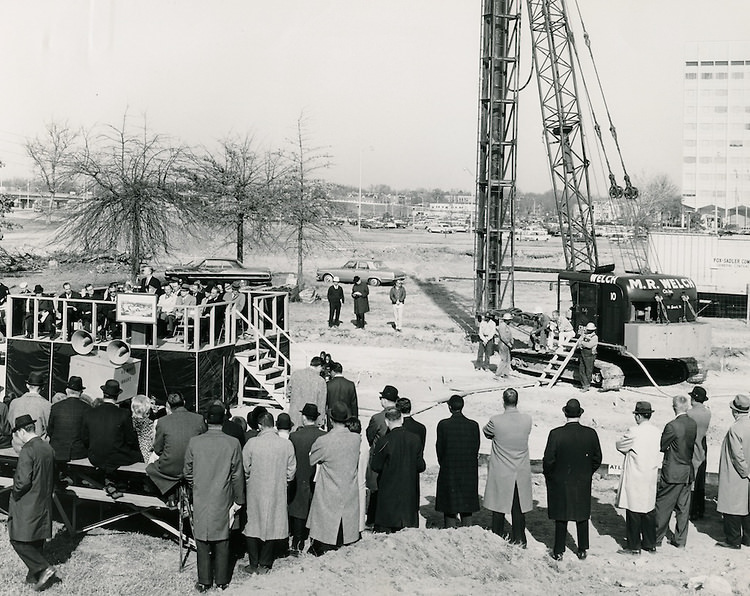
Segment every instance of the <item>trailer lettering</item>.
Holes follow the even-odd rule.
[[[628,279],[628,290],[654,290],[667,289],[674,290],[696,288],[695,284],[690,278],[666,278],[657,280],[648,278],[640,279]]]
[[[594,283],[609,284],[614,284],[618,278],[616,275],[592,274],[590,277],[590,282]]]

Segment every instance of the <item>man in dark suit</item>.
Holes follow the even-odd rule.
[[[412,406],[410,399],[401,397],[397,400],[396,407],[401,413],[403,417],[403,425],[404,429],[415,434],[419,437],[423,450],[426,443],[426,427],[422,424],[412,418],[411,413]]]
[[[419,527],[419,474],[425,470],[426,466],[423,456],[423,448],[417,435],[404,429],[402,414],[397,408],[390,408],[384,413],[389,432],[378,440],[371,453],[371,469],[378,473],[378,497],[374,520],[375,530],[390,533],[408,527]]]
[[[35,429],[35,422],[28,413],[16,418],[13,430],[15,440],[23,445],[20,451],[14,476],[9,505],[8,520],[8,533],[11,544],[28,569],[26,582],[34,585],[35,590],[40,591],[50,586],[55,579],[55,570],[43,556],[44,541],[52,537],[52,505],[54,458],[54,453],[49,444],[37,435]]]
[[[444,514],[444,524],[445,528],[458,526],[458,514],[462,526],[470,525],[472,513],[479,510],[478,485],[478,454],[480,443],[479,427],[477,422],[463,416],[464,399],[458,395],[452,395],[448,402],[448,406],[451,417],[440,421],[437,426],[437,438],[436,449],[438,462],[440,466],[437,482],[435,505],[435,510]]]
[[[674,537],[669,543],[678,548],[684,548],[687,538],[690,504],[691,485],[694,479],[692,462],[697,430],[696,422],[687,415],[690,403],[685,395],[673,396],[673,410],[677,417],[665,425],[661,438],[661,450],[664,454],[659,483],[657,488],[656,505],[656,522],[657,526],[656,545],[660,546],[667,531],[672,512],[676,513]]]
[[[118,380],[110,379],[101,388],[103,395],[103,403],[97,407],[91,409],[83,416],[82,439],[87,448],[88,458],[92,465],[104,471],[105,476],[121,466],[129,465],[142,460],[141,452],[139,447],[138,438],[133,426],[130,410],[118,407],[116,400],[122,392]]]
[[[328,288],[327,295],[327,299],[329,303],[329,311],[328,326],[331,327],[340,325],[340,315],[341,307],[345,301],[343,289],[339,284],[339,277],[333,277],[333,284]]]
[[[310,453],[313,443],[320,437],[326,434],[318,425],[318,419],[320,415],[317,405],[312,403],[306,403],[301,411],[302,417],[302,425],[289,435],[289,440],[293,443],[297,465],[297,470],[291,486],[290,499],[288,510],[292,540],[291,549],[293,553],[299,553],[303,551],[304,544],[309,534],[306,524],[309,514],[312,497],[313,480],[315,473],[315,467],[310,465]]]
[[[589,531],[588,522],[591,510],[591,488],[592,478],[602,461],[602,454],[599,439],[595,429],[580,425],[580,418],[584,411],[577,399],[570,399],[563,409],[567,421],[565,425],[552,430],[549,435],[543,458],[543,471],[547,485],[548,517],[555,521],[555,535],[552,556],[555,560],[562,560],[565,547],[568,521],[576,521],[578,549],[576,553],[579,559],[586,559],[589,546]]]
[[[201,434],[206,431],[206,425],[202,415],[186,410],[183,396],[177,392],[167,395],[167,405],[168,415],[160,419],[157,423],[154,441],[154,453],[160,457],[145,468],[148,475],[163,495],[170,493],[177,485],[183,474],[185,452],[190,439]]]
[[[87,457],[87,449],[82,439],[84,415],[92,409],[90,404],[80,397],[80,391],[78,396],[68,396],[52,405],[47,428],[50,444],[55,453],[55,458],[62,481],[68,480],[66,462]],[[83,388],[80,377],[72,376],[67,386]]]
[[[70,282],[65,282],[63,285],[63,292],[58,296],[61,300],[59,305],[60,311],[60,316],[62,317],[65,310],[67,310],[67,314],[65,315],[67,328],[67,338],[69,339],[73,332],[74,323],[80,320],[80,309],[81,303],[77,302],[72,302],[68,303],[67,300],[74,299],[81,299],[80,293],[73,291]]]
[[[705,389],[697,385],[690,391],[691,407],[686,414],[695,421],[697,426],[697,431],[692,463],[695,478],[691,500],[690,513],[690,520],[702,519],[705,511],[705,484],[707,464],[707,445],[706,436],[711,418],[711,410],[704,404],[708,399]]]
[[[394,408],[398,398],[398,389],[390,385],[386,385],[380,394],[380,402],[383,410],[375,414],[371,417],[366,430],[366,437],[371,449],[380,438],[384,437],[388,430],[385,418],[385,413],[387,409]],[[368,488],[370,492],[370,498],[368,503],[366,524],[372,525],[377,507],[378,489],[377,474],[373,471],[371,466],[368,466],[366,478]]]
[[[148,293],[160,295],[162,292],[162,285],[159,279],[153,275],[153,268],[147,265],[142,268],[142,275],[140,283],[140,291],[144,293]]]
[[[356,386],[353,382],[343,376],[343,368],[341,364],[334,361],[331,365],[331,371],[332,377],[326,385],[327,396],[326,403],[326,409],[328,414],[335,403],[341,403],[348,408],[350,417],[358,417],[358,406]],[[329,419],[329,428],[331,427]]]

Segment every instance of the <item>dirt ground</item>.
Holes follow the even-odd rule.
[[[750,594],[749,549],[728,552],[713,545],[724,537],[715,507],[716,488],[709,487],[706,519],[691,525],[686,550],[663,547],[656,554],[630,558],[615,553],[623,543],[624,512],[613,507],[618,480],[616,476],[595,477],[590,557],[582,563],[569,551],[561,563],[549,558],[553,525],[547,518],[545,484],[540,474],[534,475],[535,510],[528,515],[529,547],[523,551],[488,532],[490,517],[485,509],[475,516],[472,527],[441,531],[442,520],[433,507],[438,469],[434,448],[436,423],[448,414],[444,403],[452,393],[466,393],[466,415],[484,425],[490,416],[502,411],[501,390],[508,385],[520,389],[520,408],[532,415],[534,423],[530,441],[531,459],[541,459],[548,431],[564,422],[561,408],[569,397],[579,397],[585,410],[582,422],[598,430],[606,464],[621,464],[622,456],[613,448],[617,437],[634,422],[631,413],[636,400],[649,399],[656,410],[653,421],[660,426],[672,418],[670,395],[689,391],[689,385],[628,388],[615,392],[581,394],[576,387],[562,383],[551,389],[534,387],[531,377],[516,374],[501,385],[490,374],[473,370],[475,347],[467,338],[472,302],[472,237],[466,234],[441,235],[401,230],[386,232],[369,230],[341,240],[339,250],[312,254],[306,263],[308,284],[324,294],[326,285],[311,281],[313,269],[325,263],[342,263],[353,255],[374,256],[408,272],[404,333],[394,332],[387,288],[372,288],[367,330],[354,329],[349,299],[343,307],[341,328],[327,328],[327,303],[293,304],[290,315],[294,364],[299,367],[323,349],[344,365],[344,374],[357,383],[363,420],[379,408],[378,393],[386,383],[397,386],[401,395],[412,399],[415,417],[428,427],[426,457],[428,468],[421,478],[421,527],[389,536],[366,534],[359,543],[317,559],[309,555],[279,561],[269,576],[247,578],[238,571],[227,593],[243,594],[254,588],[265,593],[345,594],[355,591],[370,594],[475,594],[479,593],[558,594]],[[721,441],[731,421],[728,404],[736,393],[750,391],[750,334],[742,321],[710,320],[713,328],[712,354],[706,386],[713,415],[708,435],[708,470],[716,472]],[[515,304],[523,308],[552,310],[557,293],[547,280],[518,280]],[[22,277],[32,283],[60,285],[63,278],[104,280],[114,272],[58,268]],[[545,266],[558,266],[562,253],[553,241],[519,246],[519,259]],[[27,230],[7,233],[2,245],[38,248],[49,234],[33,221]],[[283,253],[253,254],[247,260],[270,266],[279,280],[295,269],[292,259]],[[202,256],[232,254],[220,242],[209,244]],[[196,244],[184,246],[174,260],[199,255]],[[480,467],[480,495],[484,490],[486,463]],[[489,442],[483,439],[481,453],[489,453]],[[186,574],[195,574],[193,557]],[[84,537],[82,546],[95,537]]]

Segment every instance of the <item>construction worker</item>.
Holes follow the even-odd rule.
[[[513,321],[513,316],[509,313],[505,313],[496,328],[495,335],[495,349],[499,356],[497,367],[495,373],[495,378],[505,378],[511,371],[511,350],[513,343],[513,339],[509,324]]]
[[[580,391],[585,392],[589,391],[591,383],[598,342],[598,337],[596,333],[596,326],[593,322],[589,322],[585,327],[583,335],[580,340],[579,357],[579,375],[582,386]]]
[[[563,345],[575,337],[576,333],[570,321],[565,315],[561,315],[557,309],[551,312],[551,318],[550,327],[552,340],[551,341],[552,347],[556,347],[558,345]]]

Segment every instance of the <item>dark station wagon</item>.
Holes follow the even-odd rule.
[[[270,269],[265,267],[247,267],[237,259],[219,258],[208,258],[197,264],[190,263],[173,269],[168,269],[165,274],[168,281],[179,281],[183,283],[191,283],[197,280],[204,284],[217,283],[230,283],[234,281],[245,281],[247,285],[256,286],[271,285],[272,278]]]

